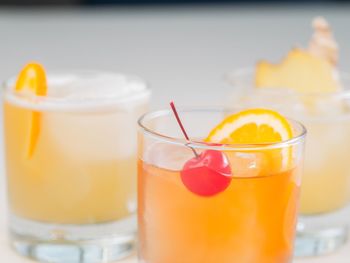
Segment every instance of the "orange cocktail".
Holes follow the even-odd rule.
[[[139,210],[139,238],[140,242],[139,255],[141,262],[150,263],[191,263],[195,262],[208,263],[218,262],[223,263],[254,263],[258,262],[269,263],[278,263],[291,262],[298,204],[301,172],[301,161],[304,129],[296,123],[291,124],[294,135],[290,140],[271,144],[250,145],[246,144],[226,146],[192,143],[190,149],[186,141],[177,140],[176,127],[170,123],[174,119],[164,113],[163,117],[156,114],[147,116],[139,122],[144,129],[140,135],[140,156],[138,172]],[[195,158],[191,149],[195,150],[201,159],[203,152],[208,151],[219,153],[227,159],[231,171],[229,184],[219,188],[215,180],[204,171],[199,172],[206,175],[205,182],[200,182],[202,188],[210,185],[219,190],[211,192],[201,191],[193,187],[193,182],[202,180],[194,173],[190,184],[184,169],[188,168],[188,159]],[[207,134],[207,128],[200,121],[207,120],[209,129],[214,126],[210,125],[223,117],[225,113],[208,111],[181,112],[190,134],[203,139],[203,134]],[[209,164],[213,159],[207,158],[202,164]],[[277,164],[282,157],[288,159]],[[196,127],[202,127],[202,131],[196,131]],[[200,169],[197,162],[194,169]],[[242,141],[242,128],[239,133]],[[207,139],[215,137],[212,133]],[[171,137],[164,137],[160,134]]]

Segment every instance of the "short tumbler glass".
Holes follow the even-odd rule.
[[[345,243],[348,236],[348,228],[350,221],[350,169],[349,163],[350,135],[350,75],[345,73],[338,74],[343,87],[342,91],[323,93],[299,93],[283,88],[256,88],[254,84],[254,69],[241,69],[227,75],[227,81],[231,88],[231,97],[226,106],[237,105],[244,107],[267,107],[278,110],[284,114],[300,121],[305,125],[308,131],[308,137],[306,142],[305,163],[305,169],[303,174],[300,205],[300,213],[295,252],[297,256],[309,256],[326,254],[332,252]]]
[[[212,128],[224,118],[229,112],[217,109],[210,110],[184,110],[178,111],[189,135],[197,141],[187,141],[182,139],[182,134],[171,111],[166,110],[146,114],[139,121],[138,200],[139,246],[139,261],[143,263],[183,263],[204,262],[208,263],[257,262],[274,262],[284,263],[292,261],[294,235],[296,223],[302,165],[304,137],[306,132],[303,126],[297,122],[290,120],[294,130],[295,137],[287,141],[272,144],[236,145],[209,145],[202,142]],[[194,157],[194,149],[198,154],[204,151],[219,151],[228,158],[232,172],[232,180],[226,189],[212,196],[199,195],[189,191],[183,182],[181,172],[185,163]],[[282,156],[288,160],[282,168],[277,170],[273,167],[262,166],[260,161],[266,156]],[[260,169],[265,169],[265,176],[261,176]]]
[[[125,256],[133,249],[136,232],[136,183],[137,163],[136,158],[137,142],[137,119],[147,110],[150,93],[143,81],[136,77],[113,73],[88,71],[47,73],[48,91],[47,96],[36,96],[30,93],[19,93],[15,91],[15,78],[6,82],[3,92],[6,168],[8,188],[9,223],[11,243],[15,250],[21,254],[44,262],[102,262],[111,261]],[[28,151],[33,130],[36,130],[35,147],[29,155]]]

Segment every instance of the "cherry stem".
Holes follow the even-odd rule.
[[[190,139],[184,127],[177,111],[175,105],[173,101],[171,101],[170,104],[172,110],[179,125],[184,136],[189,143],[190,141]],[[199,157],[198,153],[195,150],[195,149],[189,146],[188,146],[193,152],[197,159]]]

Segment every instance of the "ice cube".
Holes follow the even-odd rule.
[[[145,145],[144,149],[145,149],[142,157],[143,161],[149,164],[162,168],[169,170],[178,171],[182,170],[185,163],[189,160],[195,156],[191,149],[187,146],[178,144],[174,144],[163,142],[154,142],[151,144]]]
[[[136,155],[136,116],[132,113],[128,114],[121,112],[93,113],[56,112],[55,112],[48,112],[43,115],[43,129],[45,129],[56,147],[64,154],[70,156],[70,158],[88,160],[108,160],[120,158],[127,158]]]

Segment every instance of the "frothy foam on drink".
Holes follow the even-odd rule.
[[[29,93],[21,93],[14,91],[13,87],[15,82],[10,80],[5,96],[9,102],[25,108],[32,108],[40,110],[78,110],[105,109],[109,107],[116,107],[126,109],[135,105],[135,104],[148,99],[149,93],[144,82],[138,78],[121,74],[97,72],[79,72],[76,74],[48,74],[48,93],[46,97],[39,97]]]

